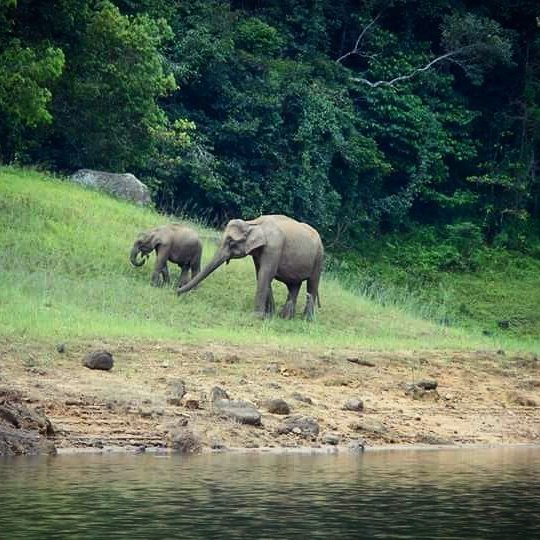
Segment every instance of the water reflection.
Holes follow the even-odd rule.
[[[0,539],[47,538],[164,538],[527,538],[538,537],[540,524],[540,448],[507,448],[490,450],[436,451],[389,451],[352,456],[347,454],[318,456],[292,455],[210,455],[187,457],[177,456],[85,455],[42,458],[20,458],[0,461]]]

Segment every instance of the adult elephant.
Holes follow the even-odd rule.
[[[315,304],[319,297],[318,288],[323,262],[324,248],[318,232],[310,226],[283,215],[265,215],[251,221],[236,219],[230,221],[225,229],[220,247],[210,263],[191,281],[177,290],[178,294],[184,293],[192,289],[226,261],[251,255],[255,265],[257,280],[257,288],[255,300],[255,312],[260,317],[272,315],[274,311],[274,303],[271,284],[274,278],[288,286],[288,298],[280,313],[281,317],[288,319],[294,317],[297,299],[303,281],[307,281],[307,298],[304,315],[309,320],[314,318]]]
[[[189,271],[192,279],[200,272],[202,251],[202,244],[197,232],[190,228],[179,224],[168,224],[148,230],[139,234],[132,247],[130,257],[132,265],[138,267],[143,265],[151,252],[155,250],[156,254],[156,263],[150,282],[157,287],[160,283],[160,275],[163,279],[163,283],[168,283],[170,279],[167,262],[176,263],[181,269],[178,285],[183,287],[189,280]]]

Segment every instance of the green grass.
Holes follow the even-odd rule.
[[[438,268],[444,259],[445,246],[417,237],[422,235],[418,232],[416,237],[408,238],[402,237],[401,242],[385,243],[381,242],[356,254],[344,254],[332,258],[330,266],[346,287],[372,299],[383,305],[403,306],[410,313],[429,320],[442,321],[450,325],[490,334],[523,339],[538,339],[540,330],[540,258],[507,249],[480,246],[461,260],[463,268],[451,270]],[[508,324],[503,329],[499,326],[504,320]]]
[[[316,322],[310,324],[302,320],[284,321],[277,318],[267,321],[256,320],[251,314],[255,285],[255,278],[251,258],[234,261],[219,269],[194,291],[178,298],[171,287],[155,288],[149,284],[154,255],[143,268],[133,269],[128,260],[131,244],[139,231],[170,221],[170,217],[120,201],[99,193],[35,171],[4,167],[0,171],[0,336],[17,339],[57,341],[84,338],[105,338],[179,340],[190,343],[213,342],[269,344],[287,347],[313,347],[322,348],[353,347],[384,349],[413,348],[500,348],[538,350],[538,342],[532,339],[520,340],[502,336],[488,337],[458,328],[447,328],[422,319],[399,306],[385,306],[347,289],[335,278],[328,276],[323,279],[320,293],[323,307],[318,313]],[[204,261],[208,261],[214,253],[220,233],[193,223],[204,239]],[[275,282],[274,291],[278,305],[285,300],[285,286]],[[177,277],[177,267],[172,269],[173,280]]]

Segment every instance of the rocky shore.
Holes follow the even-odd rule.
[[[438,447],[486,444],[540,444],[540,360],[533,354],[514,355],[500,351],[452,351],[408,352],[283,350],[272,348],[209,344],[203,347],[173,343],[86,342],[54,344],[30,344],[4,340],[0,345],[0,454],[28,454],[72,450],[124,449],[131,451],[223,451],[230,449],[301,450],[325,451],[341,447],[361,452],[363,448],[429,445]]]

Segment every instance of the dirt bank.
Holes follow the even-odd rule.
[[[213,345],[198,347],[175,344],[99,342],[66,343],[64,353],[49,345],[27,344],[4,340],[0,345],[0,386],[18,393],[26,404],[45,413],[54,426],[54,442],[57,448],[143,447],[214,448],[274,448],[306,446],[346,445],[359,440],[370,446],[379,445],[540,443],[540,361],[532,355],[516,356],[484,351],[470,352],[434,351],[429,352],[319,351]],[[216,385],[224,389],[231,399],[251,402],[262,414],[261,425],[246,425],[222,417],[211,404],[211,391]],[[111,371],[90,370],[82,366],[83,353],[94,348],[106,349],[113,354],[115,363]],[[319,432],[282,428],[289,417],[311,417]],[[288,415],[268,413],[268,400],[283,399],[291,410]],[[181,380],[188,394],[180,398],[182,391]]]

